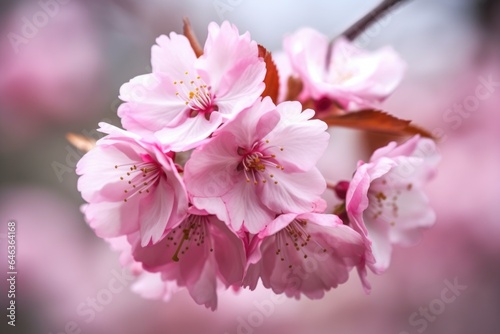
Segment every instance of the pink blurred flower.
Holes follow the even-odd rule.
[[[100,123],[101,131],[109,135],[98,141],[96,147],[87,153],[78,163],[76,173],[81,175],[78,182],[78,188],[85,200],[89,203],[84,210],[87,220],[98,236],[105,238],[115,237],[140,231],[142,245],[147,245],[151,240],[154,244],[161,239],[166,229],[176,227],[186,215],[188,203],[186,191],[172,159],[170,154],[165,154],[154,145],[141,141],[139,136],[114,127],[105,123]]]
[[[337,216],[328,214],[307,213],[305,214],[283,214],[278,217],[256,236],[252,240],[250,249],[258,255],[250,255],[251,263],[244,284],[254,290],[260,276],[265,287],[270,288],[276,293],[284,293],[290,297],[299,298],[301,293],[312,299],[322,298],[325,292],[347,281],[349,271],[361,263],[366,248],[360,235],[349,227],[344,225]]]
[[[315,166],[317,161],[327,146],[329,137],[326,124],[318,120],[309,120],[315,113],[309,109],[302,112],[301,104],[297,102],[284,102],[276,107],[268,97],[240,113],[232,122],[216,133],[213,139],[201,148],[194,151],[185,168],[185,182],[193,202],[196,206],[216,215],[237,231],[244,226],[250,233],[257,233],[275,218],[276,214],[294,212],[310,212],[323,205],[319,195],[325,190],[326,182]]]
[[[172,297],[179,289],[175,281],[163,281],[160,273],[153,273],[143,270],[142,265],[140,262],[135,261],[132,254],[132,245],[128,242],[127,235],[115,238],[110,238],[106,239],[112,249],[120,253],[120,264],[124,267],[128,268],[133,275],[138,277],[131,287],[131,290],[144,298],[151,299],[160,299],[166,302],[170,300]]]
[[[265,63],[258,56],[257,42],[252,41],[249,34],[240,35],[236,27],[225,21],[220,27],[214,23],[209,24],[207,39],[202,57],[197,58],[186,36],[171,33],[170,37],[160,36],[152,50],[152,59],[153,73],[140,76],[123,85],[120,91],[120,98],[127,102],[120,107],[118,113],[122,120],[123,126],[128,130],[143,134],[155,133],[158,139],[173,151],[186,150],[192,148],[205,139],[222,124],[230,120],[243,109],[252,105],[264,90]]]
[[[107,106],[106,90],[108,86],[106,79],[109,75],[100,41],[98,26],[84,3],[77,1],[65,4],[49,1],[44,2],[53,4],[52,8],[57,7],[57,15],[50,16],[45,24],[39,25],[34,18],[34,13],[39,18],[45,14],[38,1],[13,2],[11,8],[2,12],[1,34],[6,38],[0,39],[0,67],[2,71],[0,78],[0,133],[4,142],[8,139],[9,145],[0,144],[4,148],[27,144],[55,125],[72,123],[76,124],[93,119]]]
[[[339,103],[342,107],[349,110],[366,107],[375,106],[389,96],[395,89],[403,77],[405,65],[392,48],[386,47],[374,52],[367,52],[359,49],[343,37],[336,38],[332,46],[328,37],[310,28],[304,28],[285,38],[284,43],[284,49],[287,54],[293,70],[303,82],[304,88],[301,99],[311,98],[317,100],[327,98]]]
[[[410,245],[418,241],[422,229],[432,226],[435,221],[435,215],[423,191],[423,186],[433,177],[439,157],[434,142],[429,139],[423,139],[418,136],[414,137],[399,146],[394,142],[374,152],[369,163],[360,162],[347,191],[346,202],[346,208],[351,226],[364,237],[367,248],[367,265],[374,273],[380,273],[386,270],[389,266],[393,244]],[[370,287],[366,281],[366,268],[359,267],[360,275],[366,287]]]
[[[180,290],[180,289],[175,281],[166,281],[162,279],[160,273],[151,273],[144,270],[138,277],[136,281],[131,285],[131,290],[136,293],[142,297],[147,299],[160,300],[166,302],[170,301],[174,294]]]
[[[162,280],[169,282],[175,281],[178,286],[185,286],[194,300],[199,304],[203,304],[213,310],[217,307],[217,284],[219,279],[227,288],[234,284],[240,284],[243,278],[246,261],[244,244],[226,225],[215,216],[191,207],[190,213],[182,223],[167,233],[164,239],[157,244],[144,247],[137,246],[134,237],[129,238],[134,245],[133,253],[135,260],[141,262],[144,268],[149,271],[161,273]]]

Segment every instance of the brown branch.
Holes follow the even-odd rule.
[[[345,36],[349,40],[354,40],[370,26],[378,20],[394,7],[402,3],[407,0],[383,0],[380,4],[367,14],[342,33],[341,35]]]
[[[183,32],[184,34],[188,39],[192,48],[195,53],[196,57],[200,57],[203,53],[203,49],[199,43],[193,30],[190,23],[189,19],[185,16],[183,19]]]
[[[96,144],[96,140],[93,139],[85,136],[73,133],[66,133],[66,138],[70,144],[71,144],[78,149],[83,152],[87,152],[91,150]]]

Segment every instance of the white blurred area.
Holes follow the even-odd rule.
[[[361,36],[357,42],[368,50],[391,44],[408,64],[408,73],[400,88],[385,102],[384,109],[397,116],[409,119],[430,130],[439,132],[439,146],[443,157],[438,176],[429,186],[429,195],[438,217],[437,225],[425,233],[422,241],[411,249],[396,248],[390,271],[381,276],[371,276],[373,292],[366,296],[354,271],[348,283],[329,293],[321,300],[284,300],[274,303],[268,290],[227,292],[220,297],[218,311],[211,312],[195,304],[186,293],[177,294],[169,303],[146,300],[130,292],[128,285],[88,321],[76,311],[79,305],[96,296],[108,286],[114,270],[120,271],[117,255],[87,227],[79,211],[82,200],[76,188],[74,165],[80,154],[69,147],[64,137],[67,132],[89,134],[103,118],[119,125],[116,114],[118,89],[122,83],[137,75],[150,71],[149,59],[151,46],[158,35],[182,31],[182,17],[189,17],[200,41],[204,40],[208,22],[229,20],[270,50],[280,50],[283,36],[303,26],[311,26],[333,38],[377,4],[376,0],[362,1],[238,0],[194,1],[73,0],[60,5],[59,11],[16,54],[6,34],[21,32],[24,17],[31,19],[41,8],[37,1],[4,1],[0,7],[0,159],[0,233],[4,233],[9,218],[18,222],[19,299],[19,327],[14,331],[1,320],[0,333],[64,333],[68,322],[75,321],[83,333],[205,333],[348,333],[419,333],[409,321],[411,315],[439,298],[446,281],[456,279],[467,288],[425,327],[425,334],[499,333],[500,327],[500,266],[500,220],[500,110],[500,31],[497,25],[486,29],[476,13],[479,0],[411,0]],[[351,176],[357,160],[367,158],[366,138],[355,131],[334,129],[328,155],[319,164],[328,180],[334,182]],[[451,110],[474,94],[481,81],[478,77],[498,79],[499,84],[471,113]],[[0,269],[5,272],[5,248],[2,242]],[[5,285],[2,281],[0,304],[3,310]],[[499,5],[491,15],[500,21]]]

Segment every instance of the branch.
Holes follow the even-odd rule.
[[[345,36],[349,40],[354,40],[370,26],[383,16],[390,10],[397,5],[407,0],[383,0],[380,4],[367,14],[342,33],[341,35]]]
[[[193,30],[190,23],[189,19],[185,16],[183,19],[183,25],[184,23],[183,30],[184,36],[188,39],[192,48],[195,53],[196,57],[200,57],[203,53],[203,49],[199,43]]]

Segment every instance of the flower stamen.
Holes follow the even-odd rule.
[[[207,233],[206,226],[207,220],[206,216],[190,215],[178,226],[167,235],[167,242],[166,247],[170,247],[172,245],[177,248],[172,256],[172,260],[176,262],[180,261],[180,255],[184,255],[189,250],[190,242],[195,242],[198,247],[204,245]],[[213,246],[210,244],[210,251],[213,252]],[[183,232],[176,235],[176,231]],[[188,244],[183,248],[184,243]]]
[[[284,166],[280,165],[276,160],[276,155],[266,153],[267,148],[264,150],[261,143],[257,142],[252,145],[252,149],[248,150],[242,147],[238,147],[237,152],[243,158],[237,168],[239,171],[243,171],[247,183],[253,182],[257,186],[261,180],[263,184],[267,183],[267,177],[274,178],[274,174],[270,173],[266,177],[265,173],[267,168],[276,168],[284,171]],[[265,140],[265,144],[269,144],[269,140]],[[278,181],[273,181],[274,184],[278,184]]]
[[[119,181],[127,181],[126,183],[129,187],[123,190],[126,195],[123,201],[126,202],[130,199],[138,194],[149,193],[151,187],[155,186],[162,174],[161,168],[154,162],[147,161],[149,162],[134,163],[118,165],[113,166],[116,170],[125,168],[126,172],[124,176],[120,176]]]
[[[218,109],[213,103],[214,97],[211,91],[212,87],[207,85],[201,77],[202,76],[191,76],[187,70],[184,74],[187,76],[187,80],[174,81],[173,83],[177,88],[176,96],[183,101],[190,110],[189,117],[196,117],[201,112],[205,112],[209,114],[213,111],[217,111]]]

